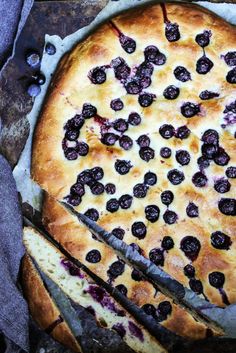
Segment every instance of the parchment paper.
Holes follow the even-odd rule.
[[[41,207],[42,195],[41,190],[37,184],[31,181],[30,176],[30,166],[31,156],[32,138],[35,125],[52,75],[56,68],[59,61],[64,54],[68,51],[77,43],[81,41],[100,24],[110,17],[124,10],[129,9],[138,5],[153,2],[153,0],[126,0],[114,1],[110,0],[107,6],[101,11],[93,22],[89,25],[62,39],[56,35],[51,36],[47,35],[45,37],[45,43],[49,42],[54,44],[57,50],[55,55],[49,55],[44,52],[41,65],[41,71],[46,75],[46,83],[41,88],[42,90],[39,96],[36,97],[33,108],[27,116],[30,123],[30,133],[26,145],[18,163],[13,172],[16,182],[18,190],[21,194],[23,202],[26,202],[33,206],[36,210],[40,211]],[[223,3],[219,4],[215,4],[208,2],[199,1],[197,4],[209,9],[219,15],[232,24],[236,25],[236,5]]]

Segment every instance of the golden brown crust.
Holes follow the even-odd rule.
[[[25,255],[23,259],[22,266],[22,282],[24,295],[26,298],[29,306],[30,312],[33,318],[37,323],[42,330],[46,330],[59,318],[60,312],[54,303],[46,289],[29,256],[30,255]],[[78,344],[70,330],[68,326],[65,322],[60,322],[50,333],[54,339],[58,341],[72,350],[79,353],[81,352],[80,348]]]

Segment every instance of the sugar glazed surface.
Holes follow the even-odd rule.
[[[32,176],[51,195],[59,199],[64,199],[128,244],[133,244],[140,252],[198,294],[221,307],[236,301],[236,253],[235,230],[236,203],[235,195],[236,159],[235,149],[236,97],[236,32],[233,27],[209,12],[193,5],[179,5],[169,4],[163,7],[159,4],[126,12],[105,24],[63,58],[53,79],[35,134],[32,163]],[[204,338],[209,330],[159,292],[136,271],[129,268],[107,246],[100,242],[78,223],[52,198],[46,197],[44,208],[44,220],[51,234],[72,254],[99,276],[120,290],[159,322],[181,335],[193,338]]]

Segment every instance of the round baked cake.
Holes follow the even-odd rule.
[[[235,239],[236,221],[235,179],[236,175],[235,131],[236,117],[236,30],[231,25],[204,9],[191,4],[156,4],[127,11],[104,24],[63,58],[55,73],[35,132],[32,161],[32,176],[48,193],[44,205],[44,221],[51,234],[73,255],[97,275],[115,287],[163,325],[181,335],[195,339],[205,337],[209,332],[203,324],[197,322],[186,312],[158,291],[137,272],[123,263],[110,248],[100,242],[84,227],[75,220],[55,199],[65,200],[119,238],[130,244],[141,253],[199,295],[222,307],[236,301],[236,243]]]

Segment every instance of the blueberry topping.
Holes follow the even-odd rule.
[[[128,80],[125,84],[125,88],[128,94],[134,95],[139,94],[142,90],[141,82],[135,77],[133,78]]]
[[[216,180],[214,184],[214,189],[219,193],[225,193],[229,191],[231,187],[231,185],[227,179],[223,178]]]
[[[191,132],[188,127],[184,125],[185,126],[178,127],[176,131],[175,136],[176,138],[180,138],[181,140],[184,139],[188,138]]]
[[[90,71],[88,75],[89,78],[93,84],[101,84],[105,82],[106,80],[106,73],[104,68],[102,67],[97,67],[91,70]]]
[[[152,186],[156,184],[157,182],[157,178],[156,174],[151,172],[147,172],[144,176],[144,183],[147,185]]]
[[[160,156],[163,158],[169,158],[171,155],[171,149],[168,147],[164,147],[160,149]]]
[[[113,126],[115,130],[120,132],[122,133],[128,130],[128,124],[124,119],[120,118],[116,120],[115,120],[113,124]]]
[[[91,171],[92,177],[97,181],[101,180],[103,178],[104,174],[104,173],[102,168],[97,166],[97,167],[92,168]]]
[[[78,130],[67,130],[65,134],[65,138],[70,141],[74,141],[77,140],[78,136],[79,138],[79,134],[80,134]]]
[[[133,145],[133,140],[129,137],[130,136],[124,135],[120,137],[119,142],[120,147],[124,149],[125,150],[129,150],[131,149]]]
[[[78,157],[78,152],[73,148],[67,148],[64,153],[65,153],[65,157],[69,160],[76,160]]]
[[[168,124],[166,124],[162,125],[159,129],[159,132],[162,137],[166,139],[168,139],[174,136],[174,128],[173,126]]]
[[[121,338],[122,338],[126,335],[126,331],[124,327],[121,323],[117,323],[113,325],[112,328],[114,330],[118,333]]]
[[[197,35],[196,34],[195,40],[197,44],[203,48],[209,45],[210,41],[211,33],[212,32],[208,30],[204,30],[203,33],[201,33]]]
[[[117,199],[113,198],[114,199],[109,199],[111,200],[107,201],[106,208],[107,211],[112,213],[116,212],[119,208],[119,203]]]
[[[47,44],[46,42],[45,50],[48,55],[54,55],[56,52],[56,48],[52,43],[48,42]]]
[[[185,68],[182,66],[177,66],[174,71],[174,75],[176,79],[182,82],[185,82],[191,80],[191,75],[189,71]]]
[[[213,144],[218,145],[219,141],[219,135],[217,131],[212,129],[209,129],[205,131],[202,137],[202,141],[206,144]]]
[[[176,223],[176,222],[178,218],[177,214],[173,211],[169,210],[166,210],[163,215],[163,220],[164,218],[165,223],[169,224],[173,224]]]
[[[183,182],[183,181],[185,178],[184,173],[176,169],[173,169],[168,172],[167,177],[172,184],[174,185],[178,185]]]
[[[125,265],[122,261],[118,260],[111,264],[107,272],[109,276],[109,277],[116,278],[121,275],[124,271]]]
[[[206,74],[211,70],[214,65],[212,61],[204,55],[205,56],[203,56],[197,60],[196,67],[196,71],[200,74]]]
[[[118,227],[116,228],[114,228],[111,233],[117,238],[121,240],[123,240],[123,238],[125,234],[125,232],[122,228]]]
[[[162,53],[159,50],[156,46],[151,45],[147,47],[146,47],[144,51],[145,60],[149,62],[151,62],[155,64],[156,65],[163,65],[166,61],[166,56]]]
[[[72,186],[70,189],[70,193],[72,194],[76,194],[80,196],[81,198],[85,193],[84,185],[82,183],[78,183],[78,182],[73,185]]]
[[[236,82],[236,67],[234,68],[227,73],[226,78],[227,82],[231,84],[235,84]]]
[[[129,37],[124,35],[125,34],[122,34],[119,36],[119,40],[122,47],[125,51],[126,52],[129,54],[133,53],[136,49],[136,43],[134,39],[133,41],[133,39]]]
[[[84,213],[85,215],[86,216],[92,220],[96,222],[99,218],[99,214],[97,210],[95,208],[91,208],[89,209]]]
[[[146,61],[142,63],[137,67],[136,74],[139,77],[148,77],[152,76],[153,72],[153,66],[150,62],[146,62]]]
[[[201,172],[197,172],[193,175],[192,180],[193,184],[197,187],[202,187],[206,186],[208,180],[206,176]]]
[[[104,191],[105,189],[103,184],[99,182],[92,182],[92,185],[91,183],[90,187],[92,194],[97,195],[101,195]]]
[[[164,264],[164,259],[163,250],[159,248],[156,248],[152,249],[149,253],[149,258],[155,265],[159,266],[163,266]]]
[[[111,183],[107,183],[105,186],[105,190],[107,194],[111,195],[115,193],[116,191],[116,187],[115,185]]]
[[[83,104],[82,112],[82,116],[86,119],[94,117],[97,113],[97,108],[94,106],[88,103],[84,103],[86,104]]]
[[[227,168],[225,173],[228,178],[236,178],[236,167],[230,166],[232,167],[229,167]]]
[[[147,107],[151,105],[152,104],[155,97],[156,97],[155,95],[150,93],[144,92],[139,95],[138,100],[139,104],[143,107]]]
[[[144,239],[146,235],[147,231],[146,227],[144,223],[140,221],[136,222],[135,221],[132,225],[131,229],[132,235],[138,238],[139,239]]]
[[[189,282],[189,287],[190,285],[191,290],[198,294],[202,294],[203,292],[203,286],[201,281],[194,278],[191,278]]]
[[[134,197],[139,198],[144,198],[146,195],[148,190],[148,186],[145,185],[147,184],[140,183],[138,184],[136,184],[133,188],[133,193]]]
[[[78,154],[78,155],[82,156],[86,156],[87,155],[89,151],[89,147],[85,142],[81,142],[79,141],[77,145],[77,149],[76,147]]]
[[[208,159],[213,159],[216,154],[218,150],[218,146],[217,146],[213,144],[203,144],[201,148],[202,154],[202,155]]]
[[[132,204],[133,198],[131,195],[125,194],[126,195],[122,195],[119,199],[119,204],[122,209],[126,209],[130,208]]]
[[[142,307],[142,308],[147,315],[155,316],[156,312],[156,311],[155,307],[151,304],[144,304]]]
[[[158,308],[158,312],[162,315],[166,317],[166,316],[171,314],[172,310],[172,306],[170,302],[168,301],[163,301],[159,303]]]
[[[199,105],[191,102],[185,102],[181,107],[181,113],[184,117],[189,118],[190,118],[196,115],[200,112],[200,109]]]
[[[28,95],[31,97],[35,97],[39,95],[41,91],[40,85],[39,85],[35,83],[32,83],[28,86],[27,91]]]
[[[201,246],[200,242],[196,237],[190,236],[185,236],[181,241],[180,245],[180,249],[184,252],[185,256],[191,260],[192,261],[196,260],[196,259],[198,256]]]
[[[131,69],[130,68],[121,57],[119,57],[117,58],[112,60],[111,65],[113,67],[115,75],[116,78],[121,81],[125,81],[128,77],[130,73]]]
[[[146,135],[140,135],[136,142],[137,142],[137,144],[141,147],[149,147],[150,143],[150,138]]]
[[[145,207],[145,213],[146,219],[152,223],[156,222],[157,221],[159,217],[160,211],[159,207],[155,205],[149,205]]]
[[[130,113],[128,119],[128,123],[131,125],[136,126],[140,124],[141,122],[141,118],[139,114],[134,112],[135,113]]]
[[[231,198],[223,198],[219,201],[218,206],[218,207],[221,213],[228,216],[236,216],[236,200]]]
[[[131,278],[136,281],[141,281],[143,278],[142,272],[135,269],[134,268],[131,274]]]
[[[197,204],[196,206],[193,202],[190,202],[186,208],[186,213],[188,217],[193,218],[197,217],[199,216],[199,212]]]
[[[155,155],[155,151],[152,148],[148,147],[142,147],[139,151],[140,158],[145,161],[148,162],[152,159],[154,159]]]
[[[190,161],[190,155],[188,151],[184,150],[178,150],[176,153],[176,158],[177,162],[183,166],[186,165],[188,165]]]
[[[168,190],[164,191],[161,194],[161,200],[163,204],[168,206],[172,203],[174,198],[174,193],[173,195],[172,191]]]
[[[206,90],[202,91],[199,95],[200,99],[205,100],[207,100],[218,97],[221,95],[219,93],[213,92]]]
[[[40,72],[39,72],[34,75],[36,76],[33,76],[35,80],[35,82],[39,85],[43,85],[45,83],[46,79],[46,77]]]
[[[185,276],[187,276],[189,278],[193,278],[195,275],[195,269],[192,265],[188,264],[184,267],[184,272]]]
[[[124,175],[128,173],[132,167],[131,163],[130,161],[122,160],[117,159],[115,163],[115,169],[120,175]]]
[[[218,151],[214,158],[214,161],[217,165],[224,166],[228,164],[230,160],[230,158],[226,151],[223,148],[219,147]]]
[[[165,35],[168,41],[171,42],[178,41],[180,38],[179,25],[177,23],[173,23],[167,22],[165,28]]]
[[[224,60],[227,65],[230,66],[236,66],[236,51],[230,51],[232,52],[228,52],[224,57]]]
[[[120,284],[115,287],[120,293],[121,293],[125,296],[127,296],[127,292],[128,292],[127,288],[122,284]]]
[[[91,182],[92,180],[93,182],[93,177],[91,171],[87,169],[87,170],[82,171],[78,176],[77,178],[77,182],[79,182],[83,184],[87,184]]]
[[[110,104],[111,109],[115,111],[119,111],[123,109],[124,105],[121,99],[117,98],[119,99],[113,99]]]
[[[77,114],[73,117],[73,118],[69,120],[65,126],[65,129],[69,128],[76,129],[81,129],[84,124],[84,119],[81,115]]]
[[[119,137],[119,136],[113,133],[108,133],[108,132],[104,134],[103,134],[101,138],[101,141],[104,145],[111,146],[115,144]]]
[[[176,99],[179,95],[180,91],[179,88],[173,85],[168,86],[165,90],[164,89],[163,95],[166,99],[171,100],[172,100]]]
[[[68,203],[73,206],[78,206],[81,202],[81,197],[79,195],[73,194],[74,195],[70,195],[65,198]]]
[[[208,159],[202,156],[198,158],[197,162],[199,166],[199,167],[201,170],[205,169],[209,167],[210,163]]]
[[[232,242],[229,236],[224,233],[220,231],[216,231],[211,234],[211,243],[213,247],[217,249],[228,250],[230,247],[232,243]]]
[[[221,272],[216,271],[211,273],[208,276],[209,281],[210,285],[218,289],[223,287],[225,281],[225,277],[223,273]]]
[[[89,251],[86,256],[86,261],[90,262],[91,263],[97,263],[101,261],[101,255],[99,251],[95,249],[90,251]]]
[[[27,64],[32,68],[34,68],[34,69],[39,67],[40,65],[40,60],[41,62],[40,56],[38,52],[34,50],[29,50],[26,54],[26,55],[25,59]]]
[[[164,236],[163,240],[162,241],[161,245],[164,250],[169,250],[173,248],[174,247],[174,243],[173,239],[169,236]]]

